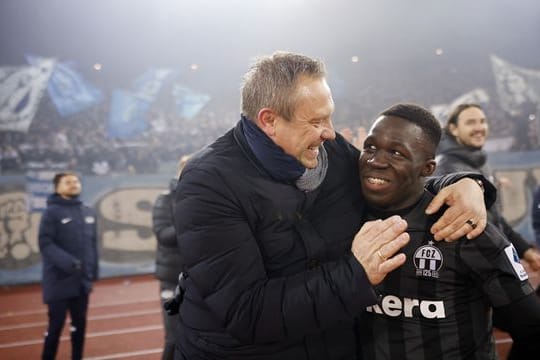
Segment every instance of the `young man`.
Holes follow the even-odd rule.
[[[459,104],[451,113],[447,121],[441,142],[437,151],[437,166],[434,175],[443,175],[462,171],[479,172],[495,184],[498,184],[487,162],[487,154],[483,149],[489,133],[488,119],[480,106],[476,104]],[[519,257],[527,261],[533,270],[540,270],[540,252],[534,247],[509,225],[501,213],[500,206],[491,206],[488,216],[488,220],[500,228],[517,250]]]
[[[441,134],[439,123],[430,112],[416,105],[398,104],[384,111],[371,128],[365,141],[360,160],[361,189],[366,202],[368,219],[383,218],[398,214],[407,221],[410,242],[402,249],[407,257],[405,264],[391,273],[376,288],[381,298],[379,304],[369,307],[361,319],[359,338],[364,359],[496,359],[491,323],[490,306],[496,307],[501,315],[514,320],[508,329],[517,345],[510,358],[524,359],[540,349],[538,342],[540,335],[540,303],[527,280],[527,275],[520,263],[513,246],[490,223],[480,236],[472,241],[465,239],[452,243],[434,241],[429,229],[439,215],[425,215],[425,209],[434,196],[426,187],[425,179],[434,172],[436,165],[434,158]],[[386,259],[385,249],[379,249],[376,255]]]
[[[55,175],[53,182],[55,192],[47,199],[47,208],[42,216],[39,231],[39,246],[43,263],[42,284],[44,301],[48,307],[49,322],[44,344],[42,359],[55,359],[59,340],[68,310],[70,312],[71,326],[72,359],[82,359],[89,294],[92,288],[92,282],[98,278],[98,262],[96,220],[95,212],[89,207],[83,204],[79,198],[81,191],[81,184],[77,174],[69,172],[63,172]]]
[[[260,59],[246,74],[242,90],[242,116],[236,127],[191,158],[183,171],[178,184],[175,206],[175,224],[185,278],[182,284],[184,297],[180,310],[176,359],[295,359],[350,359],[356,356],[354,320],[366,307],[377,300],[371,287],[404,262],[403,254],[394,256],[407,241],[406,225],[398,216],[364,224],[358,184],[358,151],[333,131],[332,119],[334,105],[322,62],[298,54],[278,53]],[[479,186],[472,180],[463,180],[451,186],[467,186],[457,191],[442,189],[434,204],[436,208],[446,201],[458,204],[433,227],[439,239],[467,234],[475,236],[484,225],[482,193]],[[388,259],[380,259],[374,252],[383,245]]]

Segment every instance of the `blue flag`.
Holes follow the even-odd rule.
[[[144,132],[148,127],[147,114],[151,104],[135,95],[122,90],[114,90],[112,94],[107,133],[108,137],[113,138],[121,138],[123,139],[132,138]]]
[[[48,82],[47,90],[60,115],[64,117],[77,113],[95,105],[103,101],[103,95],[101,91],[89,83],[68,63],[57,63]],[[34,56],[27,56],[27,61],[34,66],[38,58]]]
[[[175,84],[172,92],[175,100],[176,110],[178,114],[187,119],[191,119],[196,116],[211,98],[209,95],[204,94],[195,92],[179,84]]]
[[[153,68],[148,70],[142,75],[137,79],[134,82],[133,86],[134,90],[134,94],[143,99],[150,102],[154,101],[164,84],[176,74],[172,69],[164,68]]]

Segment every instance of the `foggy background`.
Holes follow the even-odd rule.
[[[527,115],[534,115],[535,108],[518,120],[506,114],[498,105],[494,78],[489,56],[494,54],[517,66],[540,70],[540,1],[534,0],[356,0],[227,0],[153,0],[101,0],[93,1],[71,0],[1,0],[0,5],[0,66],[21,66],[26,64],[25,54],[54,58],[61,62],[71,62],[86,81],[103,91],[105,99],[99,110],[80,114],[66,121],[57,115],[47,96],[42,99],[28,135],[12,134],[2,136],[3,141],[16,145],[48,129],[63,131],[59,123],[68,128],[83,122],[101,125],[107,121],[111,92],[115,89],[128,89],[136,78],[150,68],[175,68],[181,83],[193,90],[208,95],[211,99],[196,118],[188,120],[167,115],[170,105],[166,100],[153,104],[153,112],[168,118],[167,125],[185,129],[184,133],[156,140],[161,143],[178,142],[177,146],[153,153],[173,159],[207,144],[235,123],[239,116],[239,91],[242,75],[256,56],[283,50],[298,52],[323,59],[326,63],[336,104],[335,128],[368,126],[380,111],[398,101],[414,102],[426,106],[449,103],[458,96],[476,88],[486,88],[491,99],[487,112],[491,123],[491,139],[514,137],[513,144],[502,146],[509,150],[529,150],[537,148],[538,142],[523,147],[524,140],[514,138],[528,134]],[[140,142],[151,149],[154,135],[148,133]],[[516,122],[523,122],[522,130],[517,129]]]
[[[241,77],[253,57],[279,50],[300,52],[326,60],[330,73],[329,80],[337,80],[344,93],[351,97],[373,88],[385,87],[389,101],[408,98],[422,102],[423,97],[438,103],[447,102],[457,95],[474,87],[492,85],[488,54],[493,53],[523,67],[540,69],[540,2],[535,0],[380,0],[376,1],[350,0],[122,0],[2,0],[0,4],[0,65],[19,65],[25,63],[24,54],[29,53],[75,61],[88,80],[107,89],[125,86],[151,66],[178,68],[185,74],[185,84],[210,93],[213,97],[224,96],[237,100]],[[92,70],[95,63],[103,64],[102,71]],[[429,90],[436,87],[444,91],[431,95]],[[200,65],[197,71],[190,70],[191,63]],[[436,56],[435,49],[443,49],[443,55]],[[358,63],[351,63],[351,56],[358,56]]]

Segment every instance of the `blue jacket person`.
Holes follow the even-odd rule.
[[[92,282],[98,278],[98,263],[96,217],[94,211],[79,200],[81,189],[81,184],[77,175],[70,172],[57,173],[53,180],[55,192],[47,199],[47,208],[43,214],[39,229],[39,246],[43,262],[42,283],[44,303],[48,305],[48,327],[43,348],[42,359],[55,359],[59,340],[68,309],[71,317],[71,329],[72,359],[82,359],[89,294],[92,288]]]

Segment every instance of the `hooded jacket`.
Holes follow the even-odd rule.
[[[45,303],[56,301],[79,296],[82,292],[89,293],[92,288],[92,282],[98,278],[98,261],[96,217],[93,209],[83,204],[78,198],[66,199],[55,193],[49,196],[47,200],[47,207],[43,214],[40,222],[38,239],[43,265],[42,279],[43,299]]]
[[[169,186],[169,191],[161,194],[157,197],[152,210],[152,217],[153,231],[157,240],[156,265],[156,270],[155,275],[159,280],[175,284],[178,280],[178,276],[181,270],[180,256],[176,239],[176,235],[174,227],[174,211],[173,207],[174,201],[175,191],[177,183],[177,179],[171,179]]]
[[[443,136],[439,145],[436,158],[437,164],[434,175],[443,175],[458,172],[475,172],[481,174],[490,181],[495,184],[496,180],[490,167],[487,162],[487,154],[484,150],[465,146],[458,143],[454,137],[443,131]],[[500,205],[497,203],[488,210],[488,220],[496,225],[506,236],[516,249],[521,259],[525,251],[533,246],[510,226],[501,214]]]

